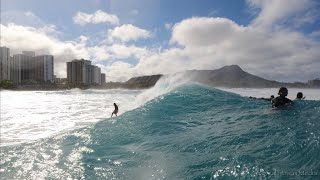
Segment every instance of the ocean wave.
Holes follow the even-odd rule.
[[[278,178],[289,178],[294,175],[298,178],[304,177],[317,179],[320,173],[320,144],[320,131],[320,101],[296,101],[291,105],[277,109],[272,109],[270,102],[246,98],[236,94],[200,85],[189,85],[183,82],[181,87],[164,86],[168,81],[164,80],[163,86],[165,90],[153,89],[146,93],[155,96],[141,95],[143,104],[135,103],[138,108],[134,108],[113,119],[105,119],[87,127],[30,143],[25,143],[1,148],[1,177],[8,179],[152,179],[180,179],[259,178],[273,179]]]

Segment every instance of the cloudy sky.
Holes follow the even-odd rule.
[[[288,82],[297,81],[304,81],[320,77],[320,2],[316,0],[200,0],[196,1],[176,0],[59,0],[52,1],[46,0],[1,0],[1,46],[8,46],[11,50],[11,54],[19,53],[23,50],[31,50],[39,54],[52,54],[55,58],[55,72],[58,77],[66,77],[66,62],[78,58],[88,59],[100,67],[107,77],[107,81],[124,81],[133,76],[178,72],[190,69],[215,69],[227,65],[237,64],[244,70],[253,74],[269,79]]]

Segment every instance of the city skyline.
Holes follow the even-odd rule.
[[[34,82],[32,83],[48,83],[46,82],[54,83],[54,56],[50,55],[36,55],[36,53],[32,51],[23,51],[19,54],[12,54],[12,57],[10,52],[10,48],[6,47],[0,47],[1,51],[0,57],[1,65],[0,70],[1,68],[1,72],[0,81],[8,80],[13,82],[12,83],[18,86],[22,84]]]
[[[320,61],[320,22],[319,3],[315,0],[265,0],[215,1],[205,0],[200,3],[178,0],[174,1],[144,0],[115,1],[111,0],[79,1],[72,0],[67,2],[60,0],[52,2],[33,0],[27,2],[19,0],[2,0],[1,15],[2,45],[9,46],[20,51],[27,46],[30,51],[53,54],[56,59],[56,74],[60,77],[65,77],[65,63],[71,59],[91,59],[93,63],[100,66],[108,79],[116,81],[124,81],[137,75],[165,74],[194,69],[216,69],[226,65],[237,64],[247,71],[266,78],[284,82],[305,81],[319,77]],[[301,71],[301,69],[308,69],[308,71]]]
[[[23,51],[18,54],[10,54],[10,48],[3,46],[5,47],[0,47],[1,52],[0,55],[1,60],[0,65],[1,65],[0,70],[0,81],[8,80],[13,82],[17,86],[30,82],[39,83],[44,83],[48,82],[53,83],[58,79],[68,79],[70,83],[80,83],[86,85],[96,84],[100,85],[105,82],[105,74],[101,72],[101,68],[97,66],[91,64],[90,60],[77,59],[71,60],[67,64],[71,63],[82,62],[87,62],[87,66],[83,66],[84,76],[75,74],[71,77],[71,67],[66,69],[68,77],[57,77],[54,73],[54,56],[50,55],[38,55],[33,51]],[[74,79],[79,79],[77,78],[82,78],[79,82]],[[70,74],[67,72],[70,71]],[[74,71],[75,68],[72,69]]]

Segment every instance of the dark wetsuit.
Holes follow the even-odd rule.
[[[270,101],[274,98],[259,98],[259,100],[263,100]]]
[[[119,113],[118,112],[118,106],[116,105],[114,105],[115,109],[113,112],[115,114]]]
[[[287,98],[282,96],[279,96],[273,99],[272,100],[272,107],[277,107],[282,106],[288,103],[293,102],[291,100]]]

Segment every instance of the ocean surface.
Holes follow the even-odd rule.
[[[27,91],[21,92],[1,91],[1,120],[0,175],[1,179],[135,179],[139,180],[150,179],[234,179],[238,178],[249,179],[320,179],[320,111],[319,90],[301,90],[308,99],[277,109],[272,109],[270,102],[243,97],[258,91],[254,89],[217,89],[197,84],[184,83],[172,85],[171,80],[161,80],[153,89],[134,91],[126,90],[82,90],[59,91]],[[272,94],[276,95],[276,89],[258,89],[262,92],[254,95],[268,97]],[[110,118],[114,102],[118,103],[120,111],[118,118]],[[226,91],[236,91],[238,94]]]

